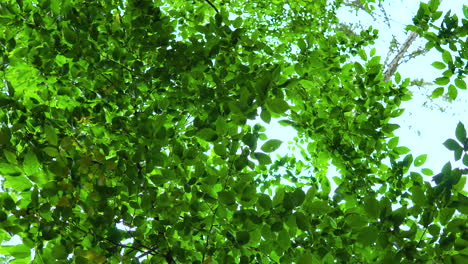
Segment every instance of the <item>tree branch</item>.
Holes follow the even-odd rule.
[[[387,81],[392,77],[394,73],[395,73],[400,61],[403,57],[412,43],[416,38],[419,34],[415,32],[412,32],[404,43],[403,45],[393,60],[390,64],[384,75],[384,80]],[[440,0],[439,4],[440,4],[444,1]]]
[[[209,4],[216,12],[217,13],[219,13],[219,11],[216,7],[211,1],[207,0],[204,1]]]
[[[395,73],[400,61],[403,57],[412,43],[416,38],[419,34],[415,32],[412,32],[403,45],[395,57],[389,65],[389,66],[384,75],[384,80],[387,81],[392,77],[394,73]]]

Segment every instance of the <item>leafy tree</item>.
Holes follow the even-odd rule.
[[[401,101],[410,100],[409,79],[402,80],[399,74],[385,76],[380,58],[364,51],[379,35],[372,27],[353,35],[343,29],[335,13],[344,1],[257,1],[183,1],[113,0],[90,1],[70,0],[10,1],[0,3],[0,46],[2,57],[0,68],[4,86],[0,91],[0,173],[3,178],[0,200],[0,239],[6,241],[16,234],[23,241],[20,245],[0,247],[0,254],[13,257],[13,263],[244,263],[466,263],[468,238],[466,218],[468,199],[464,190],[467,169],[445,165],[432,184],[425,177],[434,174],[430,169],[422,168],[427,155],[413,157],[392,133],[399,127],[389,122],[402,114]],[[428,40],[426,47],[439,50],[442,58],[432,65],[445,71],[434,81],[441,86],[433,93],[457,98],[457,89],[466,89],[468,7],[464,6],[465,19],[437,11],[439,1],[433,0],[421,6],[409,29]],[[268,123],[275,121],[296,128],[298,153],[273,154],[284,142],[269,135],[259,120]],[[468,141],[464,124],[458,123],[455,136],[444,144],[468,167]],[[341,174],[333,179],[338,186],[332,195],[327,170],[332,162]],[[375,1],[362,1],[359,6],[372,12]],[[445,15],[441,26],[433,22]]]

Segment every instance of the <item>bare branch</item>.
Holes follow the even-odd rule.
[[[412,43],[416,38],[419,34],[415,32],[412,32],[403,45],[395,57],[389,65],[389,66],[384,75],[384,80],[387,81],[392,77],[394,73],[395,73],[400,61],[403,57]]]

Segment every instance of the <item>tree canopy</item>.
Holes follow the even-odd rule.
[[[0,195],[0,241],[9,241],[13,235],[21,238],[21,244],[0,246],[0,255],[9,256],[9,263],[317,263],[468,263],[468,196],[464,190],[468,168],[468,141],[465,126],[460,122],[445,145],[465,167],[456,167],[449,162],[436,174],[423,166],[427,155],[413,156],[408,147],[399,145],[394,132],[399,127],[391,121],[402,114],[401,102],[411,100],[410,80],[395,72],[397,64],[386,70],[372,45],[380,33],[372,27],[352,33],[341,25],[336,13],[346,3],[342,0],[300,0],[296,1],[230,0],[217,1],[109,0],[88,1],[80,0],[8,0],[0,2],[0,69],[4,87],[0,89],[0,170],[3,191]],[[431,95],[456,99],[458,89],[466,89],[465,78],[468,72],[468,6],[463,6],[464,18],[438,11],[439,0],[422,4],[408,29],[427,40],[426,48],[441,52],[432,65],[442,72],[433,82],[439,86]],[[294,143],[275,138],[262,124],[271,122],[293,127],[298,134]],[[359,7],[372,12],[376,0],[361,0]],[[285,143],[298,150],[285,153],[274,152]],[[331,179],[327,172],[332,163],[340,174]],[[330,179],[338,187],[332,193]]]

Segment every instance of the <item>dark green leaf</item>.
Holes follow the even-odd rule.
[[[204,128],[197,132],[197,136],[207,141],[212,142],[210,141],[215,141],[217,138],[218,137],[216,131],[210,128]]]
[[[4,211],[0,211],[0,223],[1,223],[7,220],[7,215]]]
[[[250,235],[249,232],[245,231],[238,231],[236,234],[236,239],[239,244],[239,245],[243,245],[248,243],[250,239]]]
[[[296,223],[298,228],[304,231],[308,231],[310,227],[310,224],[309,219],[306,215],[301,212],[297,212],[295,213]]]
[[[233,205],[235,203],[236,199],[236,198],[235,194],[231,191],[222,191],[218,193],[219,200],[223,203],[227,205]]]
[[[269,123],[270,123],[271,119],[271,115],[269,111],[266,109],[262,109],[262,111],[260,115],[261,118],[264,122]]]
[[[443,143],[445,147],[449,149],[450,150],[454,151],[459,149],[463,149],[462,148],[456,141],[452,139],[449,139],[447,140]]]
[[[271,209],[272,205],[272,203],[271,199],[268,195],[264,194],[260,194],[260,195],[257,201],[257,204],[264,209],[267,210]]]
[[[467,135],[466,130],[463,124],[464,123],[459,122],[457,125],[456,130],[456,135],[457,139],[461,142],[466,142],[467,140]]]
[[[312,254],[307,250],[307,251],[298,257],[297,264],[310,264],[317,263]]]
[[[426,205],[426,198],[424,192],[420,186],[413,186],[411,192],[412,192],[412,196],[413,202],[417,205],[422,206]]]
[[[258,152],[256,152],[252,155],[254,155],[255,159],[257,159],[259,163],[259,164],[263,165],[267,165],[272,163],[270,156],[264,153]]]
[[[370,217],[375,219],[379,217],[380,213],[380,209],[379,202],[374,198],[367,196],[364,200],[364,208],[366,212]]]

